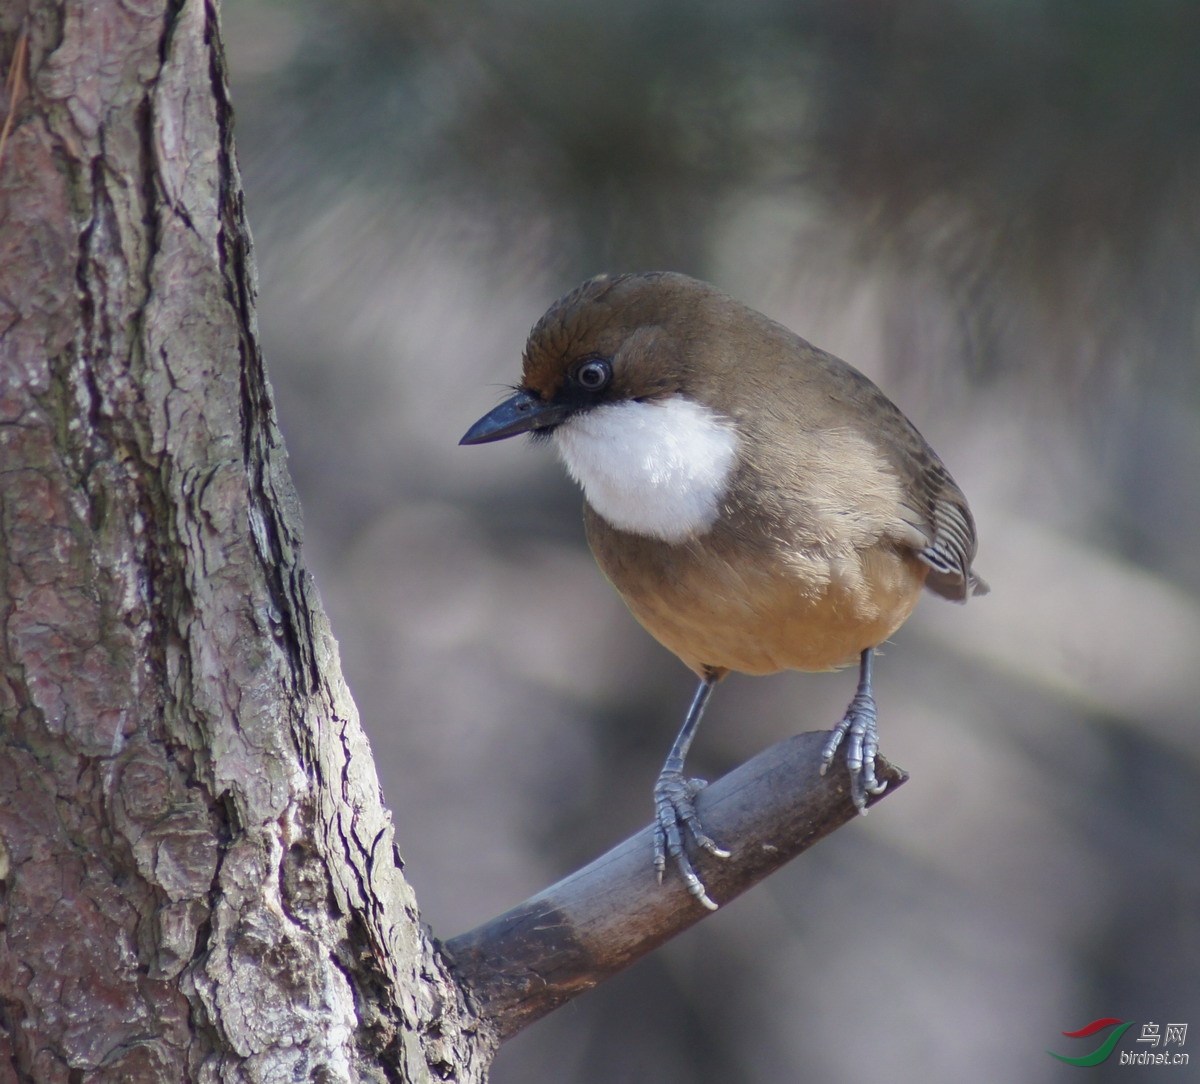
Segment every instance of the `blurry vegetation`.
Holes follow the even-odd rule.
[[[1186,0],[1153,0],[1136,6],[1108,0],[905,0],[755,0],[742,4],[624,0],[473,3],[254,4],[241,0],[232,10],[261,8],[268,32],[287,36],[292,48],[269,56],[250,106],[270,111],[273,136],[287,142],[290,178],[271,177],[281,193],[317,179],[292,157],[306,150],[322,182],[403,188],[405,201],[420,195],[495,205],[518,217],[541,208],[557,215],[575,275],[615,259],[632,266],[701,264],[712,255],[714,207],[759,193],[806,201],[816,198],[875,256],[903,243],[903,260],[939,264],[951,280],[983,259],[1053,292],[1083,264],[1093,267],[1079,299],[1121,289],[1163,260],[1194,259],[1200,215],[1193,191],[1200,164],[1200,7]]]

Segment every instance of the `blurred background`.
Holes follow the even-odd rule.
[[[440,937],[456,935],[539,890],[648,822],[651,785],[692,692],[693,677],[634,623],[595,568],[582,539],[579,496],[547,449],[519,441],[461,449],[456,440],[516,380],[525,333],[553,299],[595,272],[674,268],[707,279],[868,372],[924,431],[973,503],[991,595],[961,609],[928,597],[877,666],[883,751],[913,778],[881,806],[632,970],[531,1028],[499,1053],[495,1082],[859,1082],[1066,1081],[1081,1071],[1046,1054],[1086,1055],[1099,1041],[1061,1037],[1098,1017],[1192,1024],[1185,1051],[1200,1059],[1200,387],[1200,6],[1189,0],[435,0],[228,0],[223,11],[250,219],[257,243],[262,337],[306,519],[306,554],[330,613],[425,918]],[[788,733],[833,725],[853,692],[853,674],[730,678],[713,701],[688,768],[715,777]],[[1129,1069],[1114,1056],[1087,1079],[1182,1078],[1188,1070]]]

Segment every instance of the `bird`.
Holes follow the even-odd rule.
[[[886,786],[877,779],[878,726],[872,667],[875,652],[909,617],[923,589],[958,603],[989,589],[972,567],[977,547],[976,527],[964,494],[919,431],[866,375],[708,283],[673,271],[594,276],[555,302],[534,325],[524,350],[521,378],[510,396],[471,426],[459,443],[475,446],[525,433],[551,444],[583,492],[585,535],[596,561],[638,622],[697,675],[700,683],[654,787],[654,867],[660,884],[671,859],[693,897],[709,910],[717,908],[691,862],[687,842],[721,859],[731,855],[705,832],[694,802],[705,782],[684,776],[684,762],[710,694],[729,672],[763,675],[789,670],[819,672],[858,664],[857,691],[822,748],[822,775],[844,745],[853,805],[860,813]]]

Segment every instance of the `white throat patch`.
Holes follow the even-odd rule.
[[[731,423],[697,402],[680,395],[663,400],[642,402],[628,401],[604,405],[578,414],[554,429],[552,437],[569,474],[581,485],[589,503],[610,524],[618,529],[677,543],[706,532],[719,515],[719,502],[726,490],[737,449],[737,437]]]

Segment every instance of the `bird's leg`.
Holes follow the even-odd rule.
[[[678,867],[690,893],[706,908],[714,911],[718,906],[710,897],[687,856],[684,841],[685,832],[690,835],[700,847],[717,857],[729,857],[730,853],[720,847],[704,832],[695,808],[694,799],[707,782],[697,779],[686,779],[683,775],[684,761],[707,701],[720,675],[710,674],[702,678],[686,717],[665,762],[654,787],[656,816],[654,834],[655,855],[654,864],[659,884],[663,880],[669,854]]]
[[[861,655],[858,687],[842,719],[831,731],[823,749],[821,775],[825,774],[843,740],[848,737],[846,748],[846,760],[851,782],[851,799],[860,813],[866,814],[867,796],[881,794],[887,785],[878,781],[875,772],[875,758],[878,751],[877,711],[872,688],[872,676],[873,648],[866,648]]]

